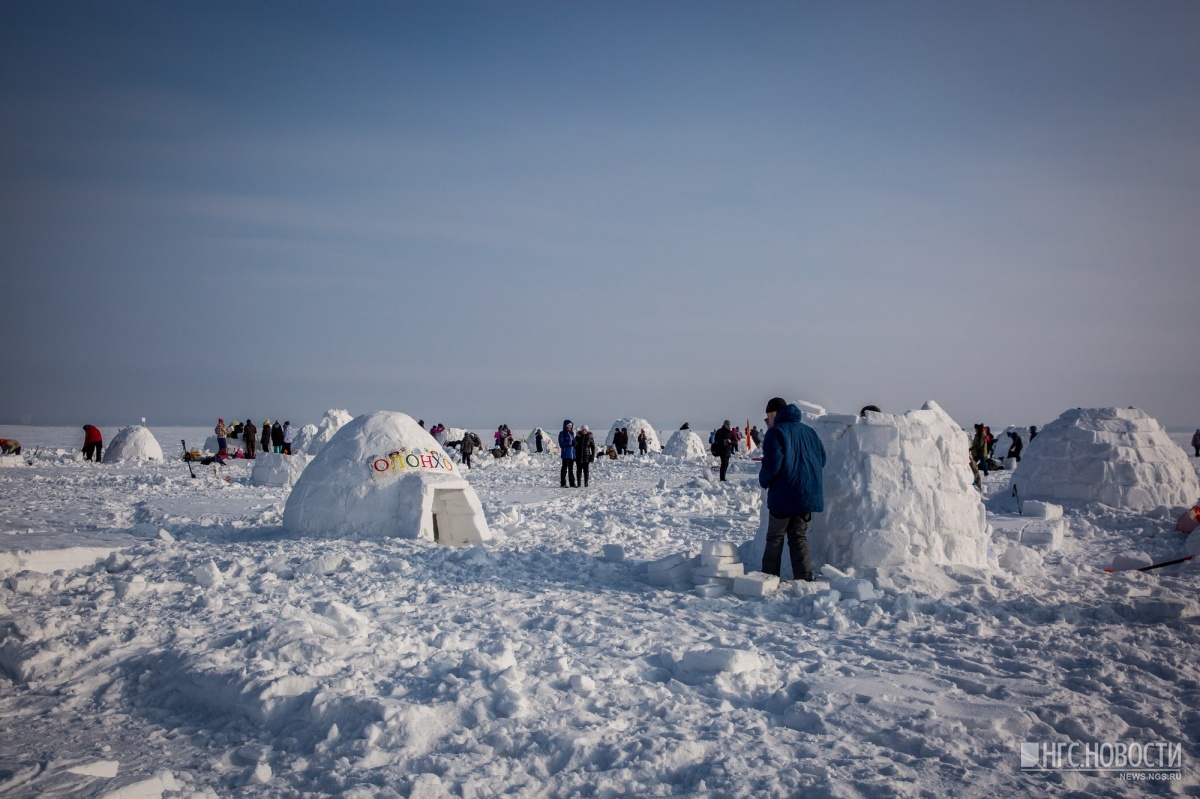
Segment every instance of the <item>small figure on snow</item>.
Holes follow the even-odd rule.
[[[560,487],[568,487],[568,477],[570,487],[577,487],[574,469],[574,463],[576,454],[575,437],[573,430],[573,423],[569,420],[564,420],[563,427],[558,436],[558,443],[560,451],[561,464],[560,475]]]
[[[645,430],[641,429],[639,433],[638,439],[639,450],[640,454],[644,455],[648,453],[648,438]]]
[[[217,454],[222,458],[227,457],[227,439],[228,433],[223,418],[219,418],[217,424],[214,429],[215,434],[217,438]]]
[[[91,461],[100,462],[103,445],[102,435],[98,428],[90,424],[83,426],[85,437],[83,452],[86,460]]]
[[[725,482],[732,449],[734,438],[730,420],[724,420],[723,426],[716,431],[712,447],[712,453],[720,458],[720,465],[719,480]]]
[[[1013,459],[1018,463],[1021,461],[1021,454],[1023,447],[1023,441],[1019,434],[1015,431],[1011,431],[1006,434],[1010,437],[1011,443],[1006,457]]]
[[[474,434],[468,432],[462,438],[459,445],[459,449],[463,462],[469,470],[471,467],[471,457],[475,448]]]
[[[1193,435],[1191,441],[1191,443],[1195,451],[1195,457],[1200,458],[1200,429],[1197,429]]]
[[[20,455],[22,450],[20,441],[13,439],[0,438],[0,454],[7,455]]]
[[[596,448],[595,439],[586,423],[581,428],[575,439],[576,456],[575,460],[578,486],[585,487],[589,486],[590,472],[590,463],[595,460]]]
[[[273,452],[272,447],[272,426],[270,420],[266,419],[262,424],[261,441],[261,447],[264,454],[269,454]]]
[[[272,451],[277,454],[282,453],[283,449],[283,442],[284,438],[283,427],[277,419],[272,425],[271,431]]]
[[[243,440],[246,446],[246,459],[256,459],[257,429],[251,419],[247,419],[242,429]]]
[[[285,420],[283,428],[283,443],[282,450],[283,454],[291,455],[291,448],[293,441],[293,429],[290,422]]]

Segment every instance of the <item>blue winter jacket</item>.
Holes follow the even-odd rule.
[[[776,414],[773,426],[768,429],[762,443],[763,455],[759,477],[760,485],[768,490],[768,510],[778,515],[796,515],[823,511],[823,469],[826,462],[826,454],[822,443],[814,430],[801,422],[801,410],[794,404],[790,404]]]
[[[562,460],[574,460],[576,457],[575,436],[573,432],[566,428],[571,424],[571,420],[564,420],[563,427],[558,436],[558,442],[560,450],[560,456]]]

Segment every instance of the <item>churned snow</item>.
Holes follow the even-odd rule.
[[[717,482],[712,460],[660,456],[596,461],[588,489],[560,489],[553,457],[477,458],[477,468],[451,473],[474,489],[495,539],[480,546],[442,546],[401,531],[297,533],[284,525],[285,510],[311,474],[358,503],[342,517],[378,519],[396,509],[366,512],[360,495],[413,478],[367,476],[378,443],[399,432],[410,454],[438,452],[402,418],[346,424],[293,487],[252,484],[250,460],[189,470],[175,449],[160,461],[82,462],[79,429],[0,428],[38,455],[0,475],[0,796],[113,797],[681,797],[1108,796],[1197,792],[1194,694],[1200,678],[1195,596],[1200,569],[1191,562],[1149,572],[1104,573],[1100,568],[1181,558],[1186,539],[1173,529],[1182,506],[1139,511],[1043,502],[1021,514],[1004,471],[986,477],[988,539],[983,563],[971,566],[976,550],[928,549],[947,534],[927,505],[917,464],[948,481],[946,502],[958,503],[961,433],[938,445],[942,422],[933,408],[874,422],[829,421],[828,435],[847,465],[884,449],[904,467],[862,483],[869,506],[908,485],[917,496],[890,508],[837,509],[851,501],[834,481],[826,512],[871,530],[899,524],[922,579],[901,584],[888,566],[859,566],[853,543],[822,545],[851,559],[826,566],[817,582],[772,584],[736,547],[755,538],[763,502],[753,460],[734,458],[728,483]],[[1182,745],[1184,770],[1177,783],[1133,783],[1109,773],[1021,773],[1022,742],[1161,742]],[[205,430],[154,430],[161,441],[202,440]],[[1061,524],[1058,542],[1039,536],[1037,525]]]

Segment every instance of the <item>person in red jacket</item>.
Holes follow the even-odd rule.
[[[85,433],[85,439],[83,451],[86,460],[91,461],[94,459],[98,464],[101,460],[102,446],[102,436],[100,430],[93,425],[88,424],[83,426]]]

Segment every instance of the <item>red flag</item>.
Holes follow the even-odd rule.
[[[748,451],[753,448],[753,443],[752,438],[750,434],[750,425],[749,420],[746,420],[745,432],[746,438],[746,446]]]

